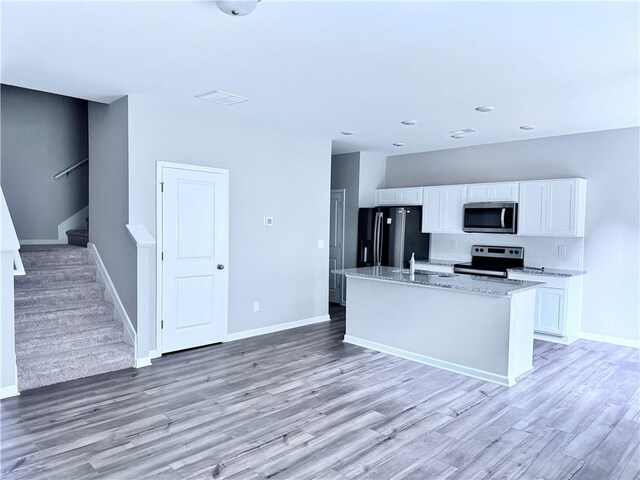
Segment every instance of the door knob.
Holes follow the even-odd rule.
[[[226,267],[222,264],[218,264],[217,267],[218,270],[222,270]]]

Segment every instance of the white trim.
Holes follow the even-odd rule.
[[[163,249],[163,219],[162,186],[163,178],[162,174],[163,168],[169,168],[222,174],[227,177],[227,207],[225,227],[227,234],[227,245],[230,250],[229,231],[230,204],[229,200],[230,192],[229,169],[211,167],[200,165],[162,161],[157,161],[156,166],[156,342],[155,357],[151,356],[151,351],[148,355],[152,358],[158,358],[162,356],[162,336],[161,323],[162,319],[163,291],[162,285],[163,281],[162,274],[163,273],[161,256]],[[225,330],[228,330],[228,325],[229,291],[227,287],[227,299],[225,313]],[[228,259],[227,264],[231,263]],[[230,258],[230,251],[228,253]]]
[[[534,339],[539,340],[565,345],[569,345],[578,340],[578,337],[561,336],[534,331]]]
[[[162,356],[159,354],[157,349],[155,349],[149,351],[149,358],[152,360],[156,358],[158,358]]]
[[[4,399],[20,395],[17,385],[14,385],[16,384],[4,387],[0,387],[0,399]]]
[[[505,386],[510,387],[516,383],[515,377],[510,377],[496,374],[430,357],[370,341],[357,337],[345,335],[344,342],[396,356],[452,372],[495,383]]]
[[[44,245],[61,244],[65,244],[68,242],[64,241],[60,241],[60,239],[55,238],[57,239],[20,239],[19,241],[21,246],[24,245]]]
[[[137,360],[137,343],[136,332],[126,311],[119,297],[115,287],[97,250],[96,246],[92,243],[88,243],[88,248],[96,265],[98,273],[98,282],[106,286],[106,294],[114,305],[116,316],[123,324],[125,333],[124,337],[126,342],[134,347],[135,351],[135,357]]]
[[[136,358],[135,363],[135,368],[140,368],[152,365],[152,361],[151,363],[152,357],[150,356],[146,356],[148,357]]]
[[[329,321],[330,319],[329,315],[322,315],[320,316],[312,317],[300,320],[263,327],[239,332],[227,333],[225,341],[228,342],[253,337],[300,327]]]
[[[640,341],[633,340],[624,338],[604,335],[585,332],[581,332],[580,337],[582,339],[612,344],[640,349]]]

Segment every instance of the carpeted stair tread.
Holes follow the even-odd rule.
[[[108,315],[113,317],[114,308],[113,304],[105,300],[98,302],[78,302],[73,304],[59,305],[52,306],[51,308],[42,308],[32,309],[24,308],[15,312],[16,325],[33,321],[42,322],[52,321],[57,318],[64,317],[74,317],[79,318],[85,316],[89,317],[92,316]]]
[[[63,280],[46,283],[29,283],[20,285],[20,292],[36,292],[47,291],[62,290],[76,287],[80,287],[96,283],[95,278],[93,279],[87,279],[87,278]],[[103,290],[104,286],[102,286]]]
[[[61,288],[51,288],[36,290],[28,290],[16,289],[15,294],[15,311],[29,310],[28,311],[48,309],[80,302],[84,303],[105,300],[104,287],[96,282],[87,282]]]
[[[35,251],[20,251],[21,259],[26,270],[33,268],[37,268],[45,266],[66,265],[71,265],[92,264],[89,249],[78,247],[74,248],[70,248]]]
[[[15,285],[26,288],[31,286],[42,285],[54,285],[60,282],[83,281],[96,281],[96,267],[93,265],[79,264],[77,265],[49,265],[29,268],[25,275],[15,277]]]
[[[21,333],[16,335],[16,354],[18,359],[29,357],[34,359],[40,356],[46,356],[55,354],[64,355],[73,355],[75,350],[122,342],[123,329],[121,325],[113,321],[91,324],[80,329],[73,327],[66,327],[59,329],[45,329],[34,332]]]
[[[18,360],[18,381],[20,390],[22,391],[94,375],[133,367],[134,361],[134,347],[123,343],[111,344],[67,352],[63,355],[57,354]]]

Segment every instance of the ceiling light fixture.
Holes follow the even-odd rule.
[[[354,134],[354,132],[352,131],[345,130],[340,132],[341,134],[346,136],[350,136]]]
[[[418,122],[415,120],[403,120],[405,121],[401,121],[401,124],[408,126],[416,125]]]
[[[459,134],[453,134],[455,135],[451,135],[451,138],[457,139],[461,139],[465,138],[465,135]]]
[[[463,136],[467,134],[473,133],[477,133],[477,130],[472,128],[465,128],[467,129],[462,129],[450,131],[448,132],[452,134],[453,135],[461,135]]]
[[[475,108],[476,111],[484,113],[493,111],[496,108],[493,106],[488,105],[484,106],[479,106]]]
[[[401,147],[405,146],[405,143],[400,142],[396,142],[392,144],[393,146],[397,147]]]
[[[245,16],[251,13],[255,9],[257,5],[261,0],[217,0],[216,3],[218,8],[223,12],[229,15],[234,16]]]
[[[226,92],[218,90],[213,90],[213,91],[198,95],[195,97],[200,99],[227,106],[233,105],[250,101],[250,99],[241,96]]]
[[[522,130],[532,130],[536,128],[536,126],[534,125],[525,125],[518,127]]]

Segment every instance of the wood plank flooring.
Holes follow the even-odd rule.
[[[260,337],[168,355],[154,361],[153,367],[116,372],[32,391],[1,402],[1,466],[3,479],[221,479],[466,479],[638,479],[639,475],[640,389],[638,350],[582,340],[568,347],[544,342],[535,342],[535,370],[510,389],[340,342],[344,333],[344,310],[332,307],[332,321]]]

